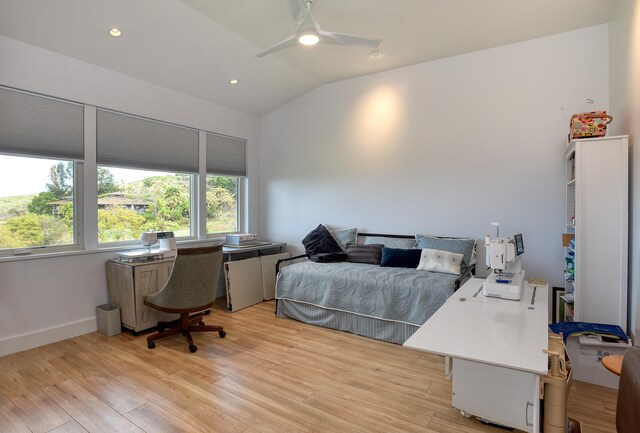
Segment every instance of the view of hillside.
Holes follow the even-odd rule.
[[[142,231],[155,230],[173,230],[177,236],[188,236],[190,232],[190,176],[181,174],[152,176],[125,184],[116,182],[110,169],[98,166],[98,239],[100,243],[139,239]],[[73,244],[73,217],[72,190],[73,168],[72,163],[59,163],[51,167],[51,173],[45,191],[35,194],[6,197],[0,197],[0,248],[24,248],[36,246]],[[207,176],[206,207],[207,229],[209,233],[231,232],[237,230],[236,179],[222,176]]]

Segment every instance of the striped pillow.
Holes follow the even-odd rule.
[[[381,244],[389,248],[408,249],[415,248],[417,244],[415,238],[399,238],[380,236],[363,236],[362,244],[368,245],[373,244]]]
[[[364,245],[360,244],[348,243],[346,248],[347,258],[347,262],[368,264],[379,265],[381,261],[381,251],[384,245],[380,244],[372,244]]]

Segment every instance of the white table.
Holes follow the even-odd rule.
[[[542,351],[548,348],[547,328],[548,308],[548,285],[540,285],[535,287],[535,297],[532,303],[534,286],[526,284],[520,301],[484,297],[481,290],[484,279],[472,278],[464,285],[411,337],[405,342],[404,346],[452,358],[452,404],[465,415],[472,415],[503,425],[537,433],[540,429],[540,409],[539,392],[540,376],[547,374],[547,355]]]

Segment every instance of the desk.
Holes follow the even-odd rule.
[[[264,241],[255,245],[245,246],[239,246],[235,247],[227,244],[223,244],[223,253],[228,259],[230,261],[234,259],[234,257],[243,256],[250,254],[256,255],[273,254],[269,250],[273,249],[282,252],[282,248],[288,244],[281,242],[274,242]]]
[[[143,304],[144,296],[150,294],[158,292],[164,285],[168,279],[173,266],[174,257],[163,258],[134,262],[127,262],[116,260],[109,260],[106,265],[107,271],[108,302],[120,307],[122,325],[132,331],[134,335],[141,331],[155,327],[159,320],[170,321],[180,316],[160,312]],[[278,242],[267,242],[249,247],[223,247],[223,259],[228,262],[250,257],[259,257],[281,251],[286,244]],[[225,274],[222,270],[220,278],[217,296],[225,296]],[[259,275],[259,301],[263,300],[263,276]],[[265,278],[273,275],[272,279],[275,279],[275,270]],[[275,261],[275,256],[265,256],[271,258]],[[274,269],[274,265],[265,270]]]
[[[542,351],[548,347],[547,324],[548,304],[548,287],[537,285],[533,299],[534,287],[526,284],[520,301],[484,297],[481,290],[483,279],[473,278],[464,285],[411,337],[405,342],[404,346],[452,358],[452,403],[464,416],[473,415],[503,425],[537,433],[540,429],[540,405],[539,396],[540,376],[547,374],[547,355]]]
[[[122,262],[118,260],[109,260],[106,265],[107,271],[108,302],[120,307],[122,326],[131,330],[135,336],[139,332],[156,326],[158,320],[169,321],[179,317],[178,315],[160,312],[143,304],[144,295],[155,293],[161,289],[168,279],[173,266],[174,257],[138,262]]]

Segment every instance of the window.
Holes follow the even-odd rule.
[[[30,249],[40,248],[44,251],[77,248],[81,247],[80,234],[81,219],[78,211],[79,181],[84,151],[84,109],[82,105],[4,87],[0,87],[0,174],[0,255],[14,254],[16,249]]]
[[[101,109],[97,109],[98,210],[98,239],[100,243],[137,240],[143,231],[154,230],[173,230],[177,237],[195,237],[195,223],[191,217],[195,208],[195,181],[198,170],[198,155],[199,131],[171,124]]]
[[[238,202],[240,178],[236,177],[226,176],[207,175],[206,182],[206,225],[207,233],[214,234],[235,232],[239,231],[239,211]]]
[[[246,218],[246,144],[244,140],[159,121],[0,86],[0,225],[0,256],[78,249],[83,249],[83,239],[93,248],[97,238],[98,246],[115,243],[137,244],[142,232],[150,230],[172,231],[181,239],[214,237],[226,233],[243,231]],[[94,206],[85,201],[96,202],[95,218],[83,219],[83,212]],[[97,194],[83,182],[93,178],[94,169],[97,175]],[[86,124],[90,130],[85,131],[85,116],[92,116]],[[85,161],[85,147],[92,157]],[[205,173],[205,180],[199,179],[198,173]],[[199,185],[204,185],[205,191],[198,190]],[[198,197],[203,197],[204,203],[198,203]]]
[[[162,172],[114,167],[98,166],[98,242],[103,243],[133,240],[138,240],[142,232],[151,230],[162,231],[173,231],[177,237],[187,237],[191,235],[191,212],[193,175],[187,174]]]
[[[0,172],[0,249],[7,250],[69,245],[75,244],[75,222],[74,201],[76,162],[67,161],[0,155],[0,164],[3,168]]]
[[[246,172],[246,141],[216,134],[206,133],[206,228],[207,234],[216,234],[242,231],[241,220],[242,185]]]

